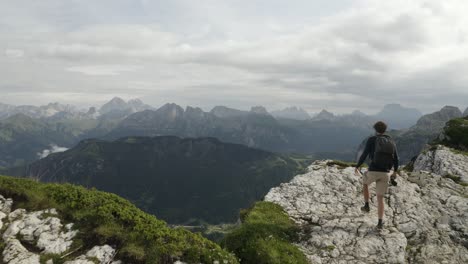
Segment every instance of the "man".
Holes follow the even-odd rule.
[[[369,184],[376,182],[376,192],[378,204],[378,222],[377,229],[383,229],[384,201],[384,194],[387,192],[389,179],[391,174],[392,183],[396,184],[394,180],[396,178],[399,165],[399,160],[395,143],[390,136],[384,134],[386,133],[387,126],[384,122],[380,121],[374,124],[374,128],[377,134],[368,139],[364,150],[360,157],[355,169],[356,174],[360,174],[360,168],[368,155],[371,161],[368,172],[363,175],[363,192],[365,203],[361,210],[365,212],[370,212],[369,201],[369,192],[368,188]],[[393,174],[390,173],[393,166]]]

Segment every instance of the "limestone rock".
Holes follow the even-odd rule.
[[[9,218],[11,222],[3,234],[3,239],[7,241],[11,238],[21,237],[24,242],[34,245],[45,254],[60,254],[68,250],[73,242],[72,240],[77,233],[78,232],[63,227],[59,218],[55,217],[57,214],[56,210],[52,209],[39,211],[28,213],[23,209],[18,209],[9,214]]]
[[[462,182],[468,183],[468,156],[466,155],[456,153],[451,149],[442,145],[438,145],[435,149],[428,150],[420,154],[417,158],[414,164],[414,171],[425,171],[434,173],[443,176],[451,175],[454,176],[459,177]]]
[[[12,199],[6,199],[2,196],[0,194],[0,212],[4,213],[5,214],[9,214],[11,212],[11,208],[13,203]]]
[[[73,222],[63,225],[59,217],[57,210],[51,209],[29,212],[24,209],[17,209],[11,212],[11,208],[13,203],[12,199],[6,199],[0,195],[0,230],[4,233],[0,233],[2,239],[5,246],[2,253],[2,260],[0,263],[11,264],[40,264],[41,255],[54,254],[64,255],[71,250],[71,246],[78,230],[73,230]],[[107,245],[94,247],[83,255],[72,261],[64,262],[71,264],[95,264],[96,260],[103,264],[123,264],[119,261],[113,259],[117,250]],[[52,264],[54,261],[45,259],[45,263]],[[34,250],[32,252],[28,249]]]
[[[3,252],[3,262],[10,264],[40,264],[40,259],[39,255],[30,252],[23,246],[19,240],[15,239],[9,239]]]
[[[105,246],[96,246],[94,247],[85,254],[78,257],[75,260],[71,261],[65,262],[65,264],[83,264],[94,263],[92,259],[98,260],[101,264],[110,263],[112,261],[115,255],[116,251],[111,247],[107,245],[103,245]],[[111,263],[117,264],[121,262],[116,261]]]
[[[371,199],[371,212],[367,214],[361,213],[360,208],[363,204],[362,191],[362,178],[354,174],[353,168],[341,169],[335,166],[328,166],[326,161],[316,161],[306,174],[296,176],[292,181],[271,189],[264,199],[281,205],[294,221],[301,226],[301,239],[297,244],[312,263],[464,263],[468,262],[467,236],[468,232],[468,201],[466,188],[438,175],[426,173],[413,173],[409,175],[404,174],[397,179],[399,186],[390,187],[385,199],[385,229],[379,232],[374,228],[377,222],[376,201],[375,195]],[[371,194],[375,194],[375,183],[370,188]]]

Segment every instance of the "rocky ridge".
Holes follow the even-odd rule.
[[[414,171],[430,171],[442,176],[447,177],[452,177],[459,178],[460,182],[468,183],[468,155],[464,154],[460,152],[458,153],[452,149],[441,145],[438,145],[426,151],[425,151],[416,158],[414,165]]]
[[[76,253],[81,248],[72,249],[73,241],[79,231],[74,228],[73,223],[63,224],[59,217],[58,212],[54,209],[50,209],[38,211],[28,212],[24,209],[17,209],[12,211],[13,200],[9,198],[7,199],[0,195],[0,230],[2,250],[2,260],[0,263],[11,264],[40,264],[42,260],[49,264],[53,264],[53,256],[59,256],[63,258],[70,254]],[[72,260],[64,262],[66,264],[94,264],[96,260],[100,263],[120,264],[121,262],[113,259],[116,253],[115,249],[108,245],[95,246]]]
[[[377,220],[375,189],[375,184],[371,186],[371,211],[368,215],[361,212],[362,200],[362,178],[355,175],[352,167],[330,165],[329,161],[316,161],[309,168],[308,172],[297,176],[290,182],[271,189],[264,200],[281,205],[293,220],[301,226],[301,237],[297,244],[307,257],[311,263],[468,263],[468,192],[467,188],[430,170],[402,174],[397,180],[398,186],[390,187],[385,199],[385,229],[379,232],[375,228]]]

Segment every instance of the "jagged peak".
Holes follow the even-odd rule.
[[[179,117],[184,115],[185,112],[183,108],[180,106],[174,103],[167,103],[158,109],[157,108],[156,112],[172,119]]]
[[[332,119],[336,116],[334,114],[330,112],[325,109],[322,110],[322,111],[317,114],[314,118],[314,119],[321,120],[327,120]]]
[[[224,106],[216,106],[212,108],[210,112],[211,113],[216,116],[219,117],[223,118],[224,117],[234,117],[246,115],[248,112]]]
[[[265,107],[263,106],[252,106],[250,112],[253,113],[260,114],[269,115],[269,113]]]
[[[382,115],[389,113],[393,113],[397,112],[398,113],[402,112],[409,113],[419,116],[422,116],[422,114],[418,109],[414,108],[405,107],[400,104],[396,103],[392,103],[390,104],[386,104],[382,109],[377,115],[377,116]]]
[[[301,120],[306,120],[311,118],[308,112],[302,108],[295,106],[291,106],[285,108],[281,110],[272,111],[271,114],[276,117],[281,118],[285,118]]]

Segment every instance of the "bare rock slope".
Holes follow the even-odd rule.
[[[414,171],[429,171],[437,174],[442,176],[446,176],[458,178],[461,182],[468,183],[468,155],[453,150],[453,149],[440,145],[438,145],[424,152],[418,156],[414,164]]]
[[[405,173],[398,179],[398,186],[390,188],[386,195],[385,220],[385,229],[379,232],[374,228],[377,222],[376,197],[372,196],[370,213],[366,214],[360,211],[363,201],[361,194],[362,179],[354,174],[353,168],[349,167],[329,166],[327,161],[317,161],[309,167],[308,173],[297,176],[290,182],[273,189],[266,195],[265,200],[281,205],[286,211],[301,227],[302,236],[297,244],[312,263],[468,263],[468,189],[450,179],[429,171]],[[371,185],[371,193],[375,194],[375,185]]]

